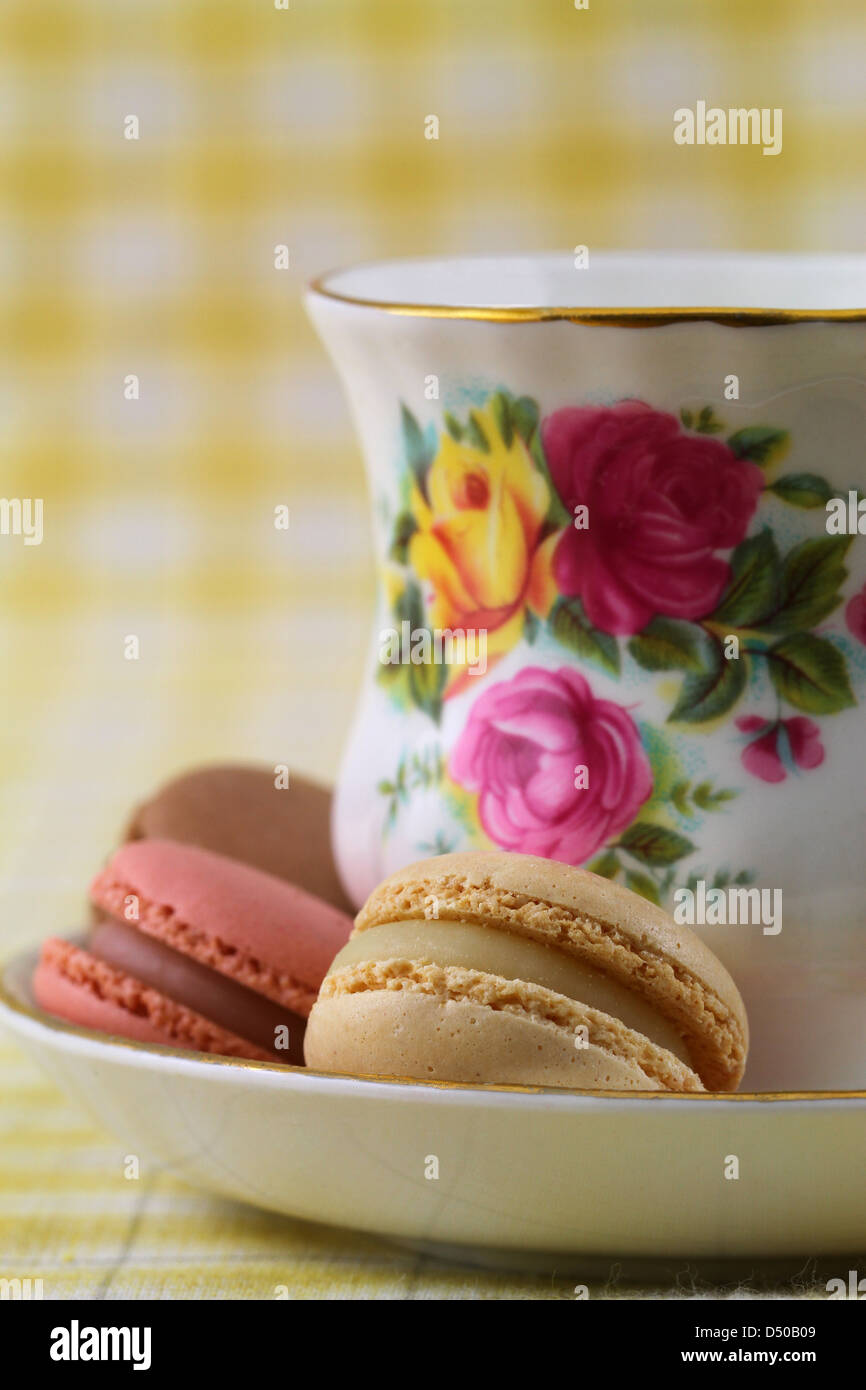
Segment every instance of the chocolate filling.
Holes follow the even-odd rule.
[[[271,1052],[282,1062],[303,1065],[303,1042],[306,1020],[273,1002],[265,996],[230,979],[127,924],[103,913],[90,930],[89,950],[108,964],[129,974],[227,1031]],[[288,1029],[289,1047],[278,1049],[274,1046],[278,1026]]]

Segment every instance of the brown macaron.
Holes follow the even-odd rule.
[[[252,765],[229,764],[193,768],[168,782],[137,808],[125,833],[125,840],[153,839],[170,840],[202,848],[236,860],[284,880],[350,914],[354,910],[343,891],[333,859],[330,836],[331,792],[325,787],[292,773],[288,787],[277,787],[274,769]]]
[[[360,910],[351,938],[332,963],[310,1016],[304,1045],[307,1066],[321,1070],[479,1083],[535,1084],[586,1089],[735,1090],[744,1072],[749,1029],[742,999],[727,970],[696,934],[638,895],[588,871],[540,858],[497,852],[466,852],[445,855],[410,865],[380,884]]]

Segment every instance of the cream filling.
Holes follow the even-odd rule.
[[[355,964],[402,959],[442,966],[457,966],[513,980],[536,984],[611,1016],[691,1066],[688,1052],[680,1033],[653,1006],[625,986],[554,947],[493,928],[461,922],[419,919],[386,923],[366,929],[351,938],[333,960],[328,975]]]

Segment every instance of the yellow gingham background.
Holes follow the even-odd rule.
[[[367,633],[373,584],[360,460],[337,383],[299,304],[303,282],[330,265],[396,254],[575,246],[861,249],[866,229],[866,8],[857,0],[594,0],[584,13],[565,0],[293,0],[284,12],[268,0],[4,0],[0,10],[0,494],[45,498],[45,542],[36,548],[0,535],[0,954],[78,921],[84,886],[138,795],[181,766],[217,757],[257,758],[332,779],[354,700]],[[47,1295],[268,1296],[277,1282],[303,1297],[569,1296],[570,1283],[441,1272],[369,1239],[311,1230],[192,1193],[157,1175],[138,1185],[122,1180],[116,1143],[99,1134],[13,1048],[0,1051],[0,1275],[44,1276]],[[681,149],[672,142],[672,110],[702,98],[710,104],[783,107],[784,151],[773,160],[752,149]],[[290,506],[289,532],[274,530],[273,508]],[[423,140],[426,115],[439,115],[440,141]],[[140,376],[140,400],[124,400],[124,377]],[[123,659],[126,635],[140,637],[140,660]],[[289,245],[290,270],[274,269],[276,244]],[[123,139],[124,117],[139,117],[140,140]]]

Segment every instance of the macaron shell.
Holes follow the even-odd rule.
[[[346,914],[269,874],[205,850],[168,841],[140,840],[123,845],[91,885],[91,899],[98,908],[127,920],[176,949],[258,991],[306,1017],[332,958],[348,939],[352,923]],[[133,918],[127,916],[128,900],[135,899]]]
[[[490,851],[448,854],[409,865],[390,877],[372,893],[357,916],[353,936],[371,925],[429,914],[432,900],[440,918],[490,924],[559,947],[622,980],[655,1002],[686,1036],[696,1070],[710,1089],[734,1090],[743,1073],[748,1043],[748,1026],[743,1002],[728,971],[693,931],[676,924],[664,911],[635,894],[588,871],[541,858]]]
[[[345,912],[352,913],[352,907],[340,884],[331,849],[330,824],[332,794],[328,788],[292,773],[288,787],[276,787],[273,767],[229,763],[192,769],[172,779],[135,810],[124,839],[165,839],[200,847],[247,864],[293,884]]]
[[[595,1089],[634,1090],[663,1089],[633,1062],[593,1044],[578,1050],[572,1032],[545,1024],[528,1014],[507,1013],[470,1001],[399,991],[350,993],[318,1001],[312,1012],[304,1039],[306,1066],[322,1071],[475,1084],[506,1084]],[[691,1089],[702,1089],[696,1076]]]
[[[148,1044],[157,1044],[254,1060],[277,1061],[276,1055],[221,1029],[206,1019],[129,976],[112,968],[72,943],[59,938],[52,938],[45,942],[33,980],[34,997],[41,1008],[78,1026]]]

